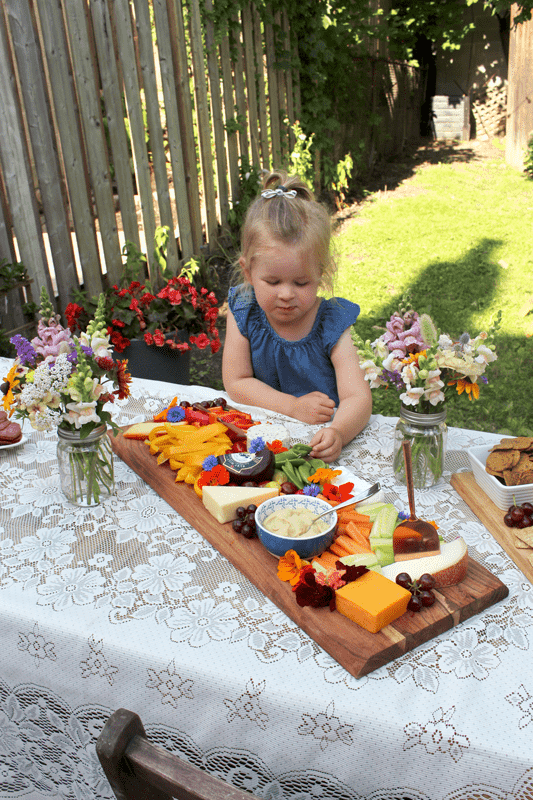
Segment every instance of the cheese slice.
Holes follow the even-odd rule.
[[[136,423],[130,426],[124,433],[124,438],[133,439],[144,440],[148,438],[151,431],[162,424],[160,423],[149,421],[148,422]]]
[[[263,501],[279,495],[279,487],[262,487],[224,486],[203,486],[202,491],[202,500],[205,507],[220,523],[225,523],[236,519],[236,509],[242,506],[246,507],[251,504],[259,505]]]
[[[337,611],[346,616],[368,631],[375,633],[402,615],[407,609],[407,605],[411,597],[410,592],[377,572],[369,571],[357,579],[336,590],[335,595]]]

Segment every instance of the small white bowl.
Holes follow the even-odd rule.
[[[485,467],[487,458],[491,450],[490,446],[477,446],[469,449],[467,452],[475,479],[477,483],[480,487],[495,504],[500,509],[506,511],[513,502],[520,504],[524,502],[533,502],[533,484],[527,484],[515,486],[507,486],[503,484],[494,476],[487,473]]]
[[[279,558],[283,556],[289,550],[294,550],[301,558],[308,559],[318,555],[328,548],[333,540],[337,525],[337,514],[331,505],[323,500],[311,496],[295,494],[291,495],[282,495],[266,500],[259,505],[255,513],[256,531],[259,538],[269,553]],[[284,508],[303,508],[308,509],[317,515],[326,511],[330,510],[331,514],[322,518],[329,523],[328,529],[322,533],[312,534],[306,537],[287,537],[269,531],[264,528],[263,524],[269,515]]]

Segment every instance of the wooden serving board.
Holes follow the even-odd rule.
[[[505,512],[494,503],[477,483],[472,472],[465,472],[452,475],[450,483],[461,496],[475,514],[499,543],[516,565],[523,573],[529,581],[533,583],[533,547],[517,546],[520,542],[517,533],[528,533],[533,540],[533,528],[527,528],[519,532],[506,526],[503,520]]]
[[[508,596],[508,589],[500,580],[471,558],[466,578],[458,585],[436,592],[437,602],[431,607],[417,613],[408,612],[376,634],[369,633],[347,618],[326,608],[316,609],[302,608],[297,604],[289,584],[277,578],[277,559],[269,554],[258,539],[247,539],[235,533],[230,523],[219,524],[205,508],[191,486],[175,482],[175,474],[167,464],[157,465],[156,459],[143,442],[128,439],[120,435],[111,437],[113,450],[124,461],[244,575],[354,677],[359,678],[384,665]]]

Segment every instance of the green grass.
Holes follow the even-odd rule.
[[[457,396],[449,403],[448,423],[455,426],[515,435],[533,435],[533,337],[525,336],[532,319],[520,313],[533,291],[533,182],[497,158],[489,161],[445,163],[421,166],[404,187],[405,192],[372,195],[361,207],[358,216],[343,224],[336,239],[339,265],[335,293],[359,303],[362,312],[356,326],[362,338],[374,340],[380,333],[372,326],[383,325],[408,291],[414,310],[429,312],[440,330],[455,337],[467,331],[472,335],[488,328],[501,310],[503,322],[495,338],[498,360],[487,368],[488,386],[482,386],[480,400],[472,402]],[[398,395],[391,389],[373,391],[374,413],[397,414],[399,409]]]

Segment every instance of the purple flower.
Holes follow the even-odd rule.
[[[89,346],[81,345],[81,348],[83,352],[87,358],[92,358],[94,355],[92,348]]]
[[[185,418],[186,414],[184,409],[180,406],[175,406],[168,409],[166,416],[166,421],[173,423],[181,422]]]
[[[398,518],[402,520],[403,521],[409,519],[409,514],[403,511],[399,511],[398,514]]]
[[[250,453],[255,453],[264,450],[266,446],[264,440],[260,437],[255,437],[251,442],[248,449]]]
[[[302,491],[302,494],[310,496],[317,496],[320,492],[320,486],[317,484],[311,484],[309,485],[304,487]]]
[[[35,364],[37,357],[37,353],[36,351],[30,342],[19,334],[14,335],[9,341],[15,346],[17,353],[17,357],[23,365],[28,365],[32,366]]]
[[[210,471],[219,464],[217,457],[212,455],[208,455],[202,463],[202,468],[206,471]]]

